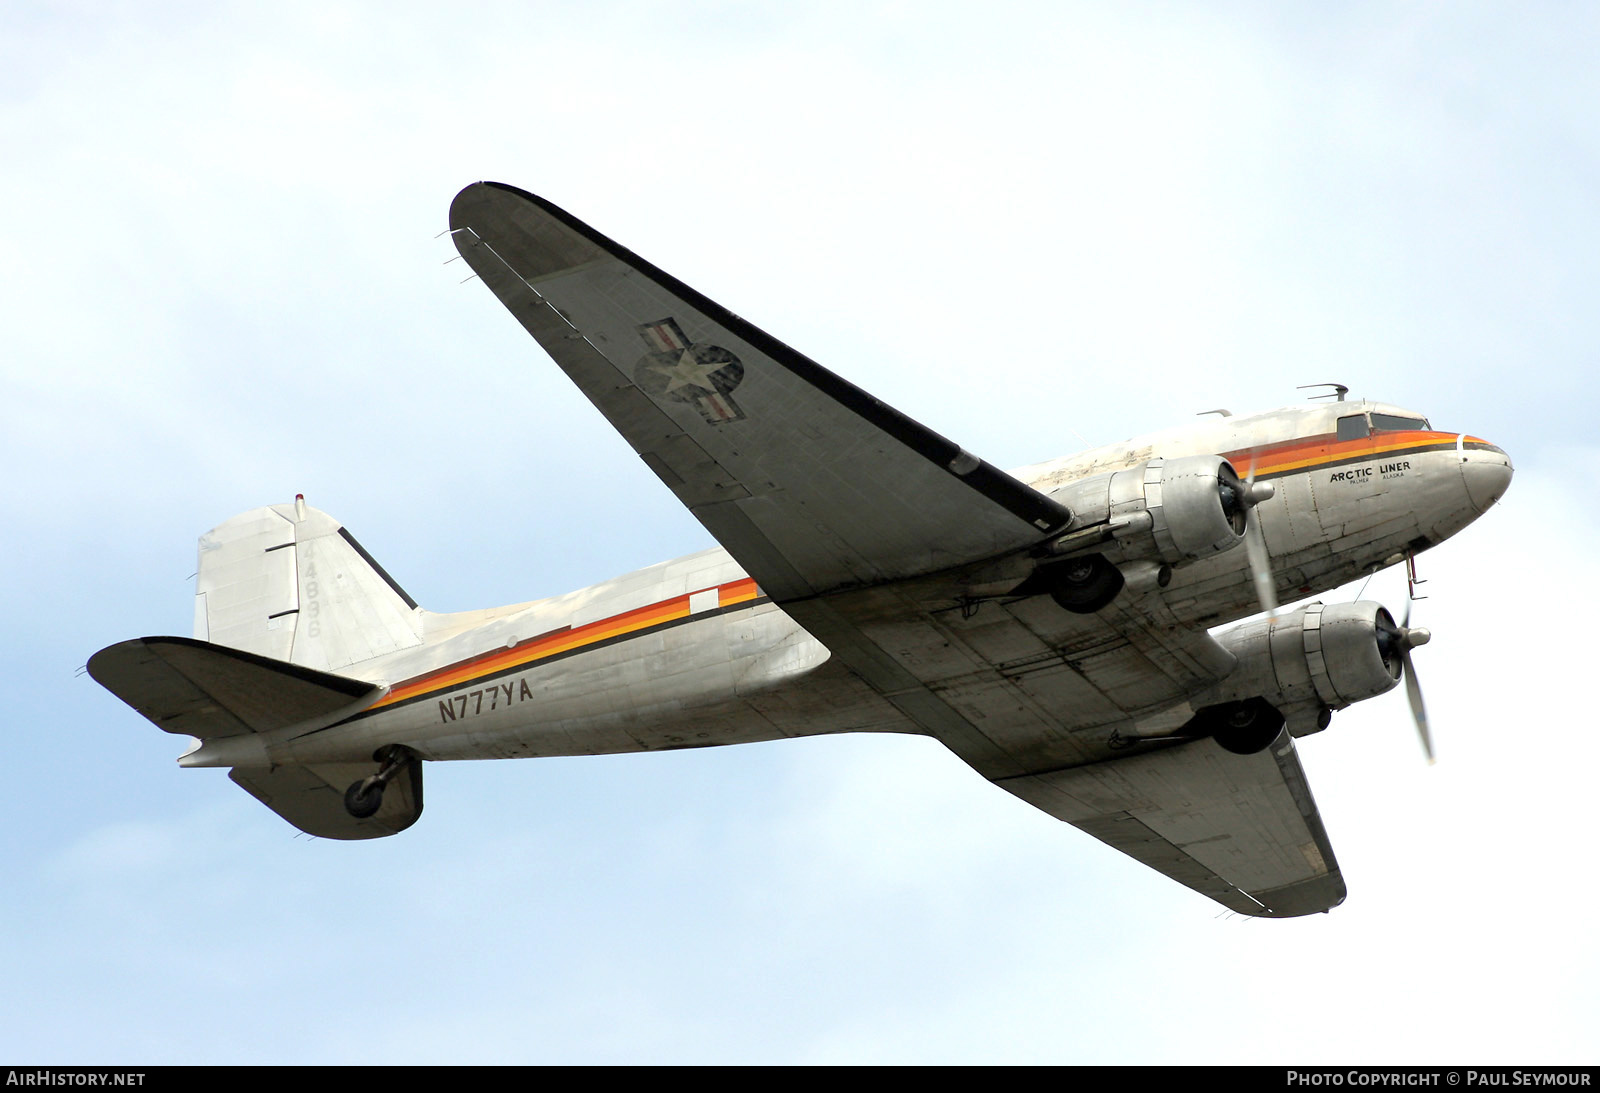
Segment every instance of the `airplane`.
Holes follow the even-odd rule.
[[[459,255],[721,545],[565,595],[473,612],[423,610],[338,521],[297,498],[231,518],[200,538],[194,637],[145,637],[106,647],[88,661],[92,677],[160,728],[196,738],[179,765],[218,768],[295,827],[319,837],[353,840],[395,835],[423,812],[422,761],[659,751],[844,732],[929,734],[996,785],[1239,914],[1280,919],[1330,910],[1347,892],[1295,743],[1329,725],[1332,713],[1406,683],[1426,752],[1432,749],[1410,655],[1429,635],[1371,601],[1280,607],[1413,558],[1483,515],[1507,489],[1514,470],[1504,451],[1472,434],[1435,430],[1423,414],[1374,401],[1315,401],[1246,417],[1219,412],[1193,424],[1006,473],[887,405],[539,197],[502,183],[480,182],[455,197],[449,224]]]

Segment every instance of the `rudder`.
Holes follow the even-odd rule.
[[[228,520],[200,537],[195,617],[195,638],[319,670],[331,671],[421,643],[421,609],[336,520],[298,498],[293,503],[257,508]]]

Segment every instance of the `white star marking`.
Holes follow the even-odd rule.
[[[692,350],[684,350],[680,356],[676,364],[670,367],[652,366],[657,373],[670,378],[665,393],[669,394],[685,386],[694,387],[713,392],[717,391],[710,379],[711,375],[727,366],[731,362],[725,361],[712,361],[701,364],[695,360]]]

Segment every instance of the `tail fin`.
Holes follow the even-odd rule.
[[[294,503],[254,509],[227,521],[200,537],[195,617],[195,638],[322,671],[331,671],[421,643],[421,610],[337,521],[297,497]]]

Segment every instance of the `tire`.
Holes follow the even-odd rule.
[[[1101,555],[1092,554],[1051,565],[1044,571],[1049,582],[1050,595],[1060,607],[1075,613],[1086,614],[1096,612],[1111,603],[1124,587],[1124,579],[1119,569]]]
[[[1214,714],[1217,725],[1212,736],[1224,750],[1241,755],[1255,754],[1269,747],[1282,731],[1285,722],[1278,710],[1264,699],[1255,698],[1246,701],[1217,708]]]
[[[344,796],[344,805],[347,812],[354,818],[365,819],[375,814],[382,805],[383,787],[377,784],[367,789],[367,779],[361,779],[351,784],[347,789]]]

